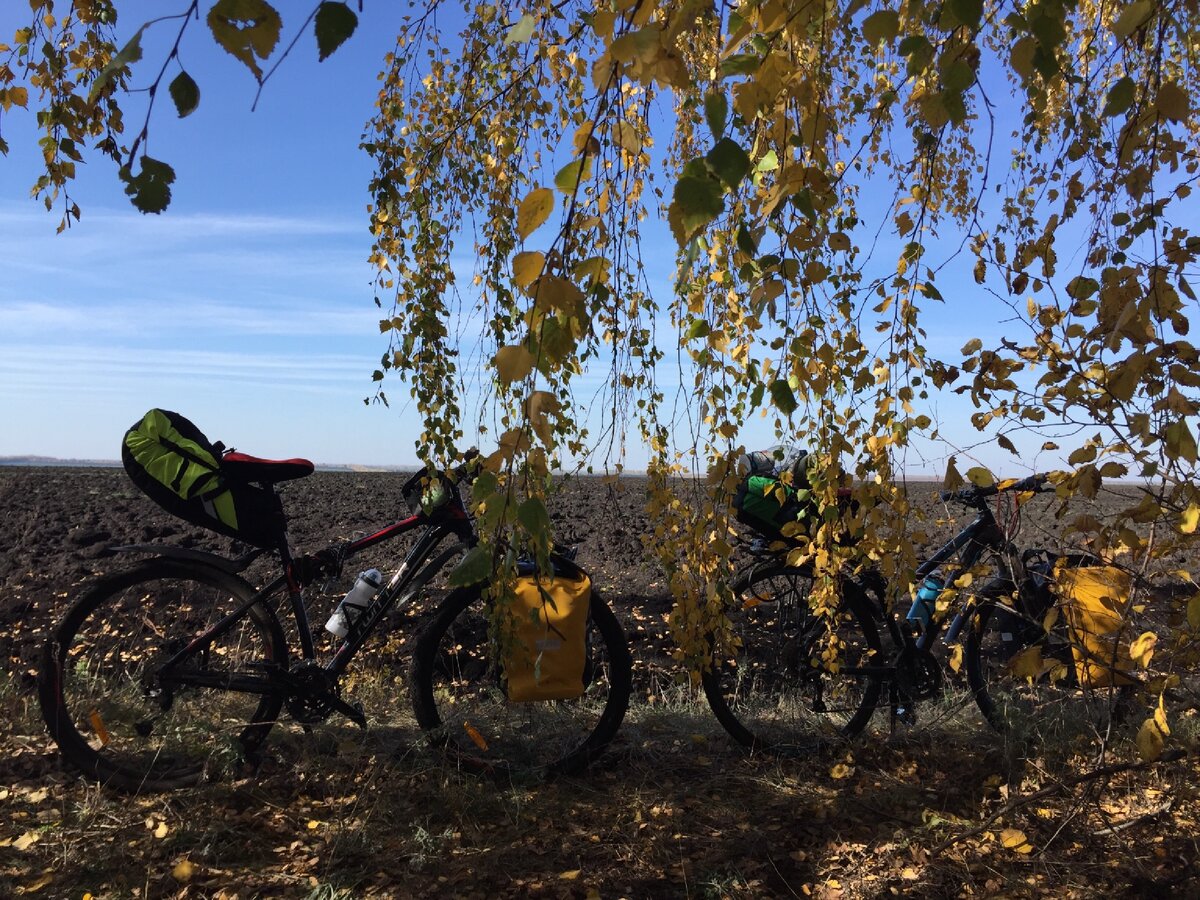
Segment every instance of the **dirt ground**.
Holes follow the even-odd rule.
[[[157,542],[220,549],[227,541],[174,519],[139,493],[120,469],[0,467],[0,656],[6,661],[0,696],[11,726],[0,740],[0,895],[253,897],[543,896],[547,897],[992,896],[1199,895],[1196,756],[1072,782],[1095,763],[1060,753],[1018,758],[977,721],[878,736],[835,758],[780,760],[746,757],[730,744],[699,698],[675,677],[665,619],[670,605],[662,575],[645,550],[644,480],[629,476],[615,486],[594,478],[576,478],[555,498],[550,514],[626,627],[635,659],[635,697],[614,752],[582,778],[533,786],[482,784],[430,760],[410,728],[364,736],[343,725],[278,743],[278,760],[256,779],[174,795],[132,799],[107,795],[63,768],[39,720],[33,690],[39,647],[81,581],[124,564],[114,546]],[[375,529],[405,515],[398,473],[321,472],[285,488],[293,545],[304,551]],[[933,485],[917,485],[932,543],[952,531]],[[1049,534],[1053,507],[1050,499],[1026,512],[1026,539]]]

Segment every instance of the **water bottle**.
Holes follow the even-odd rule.
[[[917,622],[922,632],[926,629],[936,609],[936,603],[944,588],[945,583],[941,576],[934,574],[927,576],[917,591],[916,597],[906,616],[907,620]]]
[[[360,573],[355,583],[339,604],[325,625],[326,630],[339,638],[344,638],[349,631],[351,625],[368,605],[382,584],[382,573],[376,569],[370,569]]]

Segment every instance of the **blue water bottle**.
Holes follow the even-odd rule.
[[[944,580],[937,574],[927,576],[917,591],[916,597],[906,616],[908,620],[919,623],[919,627],[923,631],[927,628],[936,608],[936,603],[944,588],[945,584]]]

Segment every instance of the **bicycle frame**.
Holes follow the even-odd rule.
[[[915,576],[917,585],[944,564],[957,557],[958,564],[949,571],[945,584],[952,586],[961,575],[973,568],[988,551],[1002,550],[1008,545],[1007,536],[999,526],[990,508],[983,506],[979,511],[977,517],[917,568]],[[914,642],[918,650],[927,650],[938,640],[945,619],[933,615],[928,626]],[[957,610],[946,633],[946,642],[953,642],[974,610],[974,604],[968,603]],[[894,622],[898,628],[899,616],[892,610],[888,615],[890,628]]]
[[[367,549],[423,527],[425,531],[406,555],[399,568],[353,623],[345,639],[322,669],[334,680],[341,674],[386,614],[399,603],[399,608],[405,607],[459,550],[462,543],[470,547],[476,540],[471,520],[457,494],[453,500],[431,514],[420,512],[385,527],[374,533],[337,547],[338,560],[344,562]],[[310,621],[304,603],[303,590],[286,537],[278,550],[283,572],[167,660],[158,671],[159,682],[165,686],[217,687],[231,691],[260,694],[276,691],[283,685],[278,677],[245,675],[227,676],[172,671],[185,659],[206,649],[244,617],[258,602],[270,603],[280,590],[286,587],[292,615],[298,630],[302,661],[316,661],[316,649],[312,639]],[[445,539],[453,535],[461,542],[445,549],[435,557],[435,552]]]

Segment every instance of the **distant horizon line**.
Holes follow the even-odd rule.
[[[113,459],[69,458],[35,455],[0,456],[0,467],[29,468],[41,467],[54,468],[122,468],[122,461]],[[315,470],[363,473],[392,472],[399,473],[416,471],[420,467],[415,464],[391,465],[378,465],[347,463],[314,463]],[[903,480],[917,482],[937,482],[943,480],[939,476],[915,474],[903,476]],[[614,475],[647,476],[647,470],[626,468]],[[603,472],[573,472],[576,477],[613,477]]]

